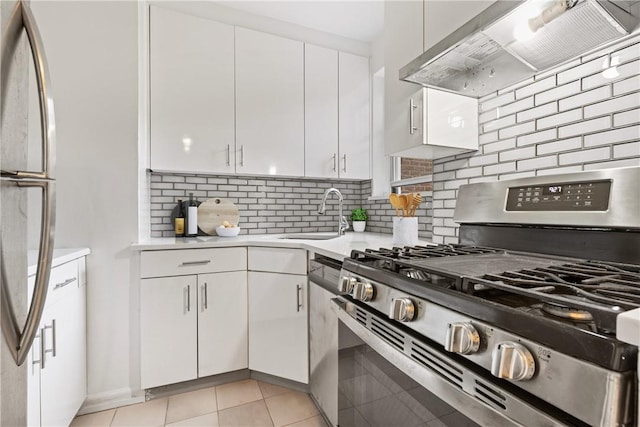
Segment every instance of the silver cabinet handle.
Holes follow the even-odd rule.
[[[345,153],[343,156],[343,172],[347,172],[347,157]]]
[[[203,300],[202,307],[202,309],[203,311],[208,309],[208,286],[206,281],[202,287]]]
[[[54,290],[62,288],[76,281],[76,278],[74,277],[72,278],[67,279],[63,282],[59,283],[54,286]]]
[[[230,144],[227,144],[227,158],[226,165],[229,166],[230,166]]]
[[[409,119],[410,123],[409,124],[409,130],[410,135],[412,135],[419,129],[415,126],[414,119],[414,110],[418,109],[416,104],[414,104],[413,98],[410,98]]]
[[[52,318],[51,325],[45,325],[41,330],[41,357],[42,361],[41,366],[43,370],[45,367],[46,354],[50,352],[55,359],[56,355],[56,320]],[[52,333],[52,345],[51,349],[46,349],[46,333],[47,329],[51,329]]]
[[[240,165],[242,167],[244,167],[244,145],[241,145],[241,149],[240,150],[241,154]]]
[[[197,261],[183,262],[179,265],[181,266],[185,266],[202,265],[210,264],[211,260],[199,260],[201,261]]]
[[[301,308],[302,310],[301,294],[302,290],[302,286],[299,284],[296,285],[297,291],[297,312],[300,312]]]
[[[190,312],[191,305],[190,304],[190,285],[187,285],[187,312]]]
[[[336,172],[337,170],[337,155],[335,152],[333,155],[333,171]]]
[[[42,362],[44,358],[43,356],[42,343],[41,336],[42,338],[42,329],[39,330],[41,331],[37,333],[34,339],[34,344],[31,349],[32,355],[32,373],[36,372],[35,371],[35,365],[43,364],[42,363]],[[35,343],[35,339],[39,339],[40,341],[40,359],[36,359],[34,353]]]
[[[50,76],[39,30],[27,2],[21,1],[16,5],[20,10],[14,10],[3,34],[2,52],[0,53],[3,63],[9,63],[19,40],[20,30],[23,26],[27,35],[34,63],[38,89],[42,139],[42,172],[20,171],[0,171],[0,179],[14,183],[19,186],[42,188],[41,221],[39,251],[35,283],[31,304],[23,328],[18,325],[10,309],[3,309],[1,315],[2,329],[10,351],[17,365],[23,364],[37,333],[43,310],[48,288],[54,242],[55,216],[55,183],[53,179],[55,174],[55,123],[54,104],[50,92]],[[0,258],[0,265],[5,261]],[[12,303],[5,299],[5,304]]]

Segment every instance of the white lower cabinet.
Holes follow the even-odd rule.
[[[307,276],[301,275],[249,271],[249,369],[308,384],[308,295]]]
[[[27,423],[31,426],[54,426],[69,425],[87,396],[86,373],[86,288],[85,259],[81,258],[55,267],[51,273],[48,294],[37,336],[27,359],[28,381],[28,404]],[[32,290],[35,277],[29,277],[29,286]]]
[[[246,249],[242,248],[183,250],[142,252],[142,274],[154,275],[151,267],[164,261],[163,274],[186,273],[200,273],[167,277],[151,277],[141,279],[141,310],[140,314],[141,336],[141,385],[144,389],[185,381],[216,374],[247,368],[247,303]],[[213,271],[226,268],[243,268],[235,271],[204,273],[207,268]],[[174,266],[167,260],[173,258],[177,261]]]

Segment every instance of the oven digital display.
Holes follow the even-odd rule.
[[[512,187],[508,189],[506,211],[608,211],[611,185],[611,181],[595,181],[590,182],[555,183],[540,185],[531,185],[519,187]]]
[[[563,185],[551,185],[551,186],[543,187],[542,195],[562,194]]]

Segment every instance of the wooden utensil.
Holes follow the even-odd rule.
[[[398,195],[394,193],[392,193],[389,195],[389,199],[391,204],[394,208],[396,212],[396,216],[400,216],[398,208],[400,207],[400,202],[398,198]]]
[[[400,207],[402,210],[402,216],[404,217],[408,216],[408,212],[409,202],[408,196],[405,194],[401,194],[397,196],[400,202]]]
[[[415,216],[415,212],[419,206],[422,201],[422,197],[421,194],[417,193],[416,192],[413,196],[411,204],[412,205],[411,214],[410,216]]]

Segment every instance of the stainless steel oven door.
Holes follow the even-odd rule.
[[[338,297],[331,300],[336,305],[339,322],[338,423],[339,427],[360,426],[456,426],[518,426],[525,425],[548,426],[560,426],[567,425],[524,400],[502,389],[450,357],[442,350],[396,327],[386,318],[379,313],[364,306],[357,305],[343,297]]]

